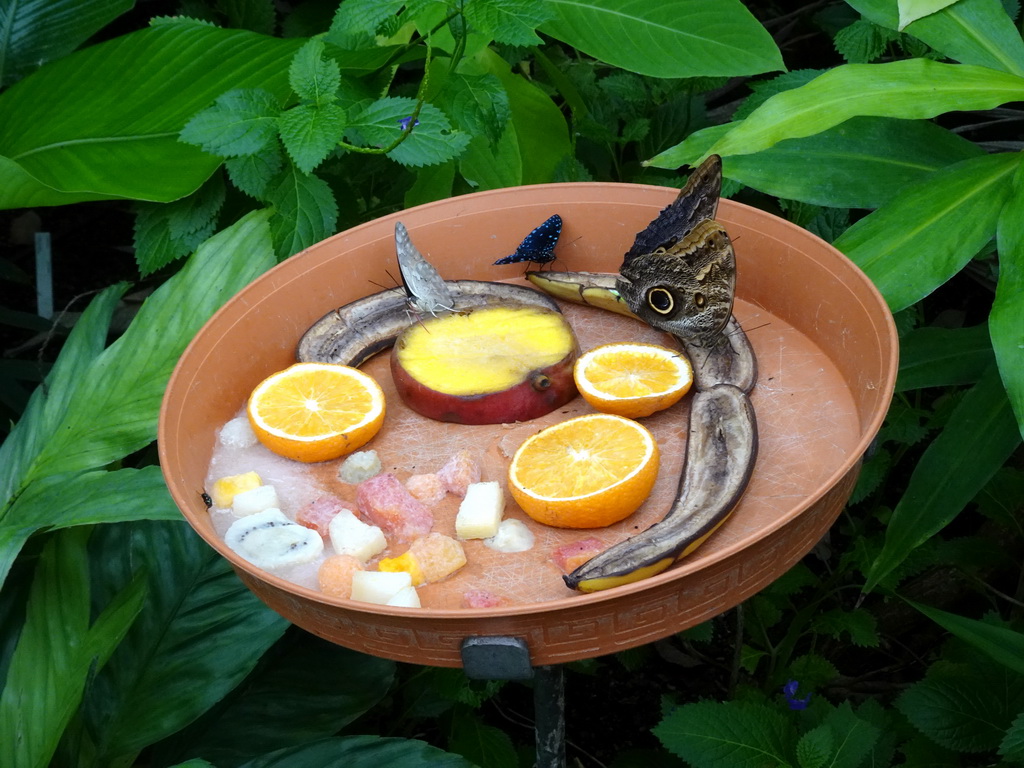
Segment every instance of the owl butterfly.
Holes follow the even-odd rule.
[[[625,255],[616,288],[633,313],[652,326],[706,347],[715,346],[731,315],[735,290],[735,257],[731,242],[724,228],[715,220],[722,179],[720,156],[711,155],[692,175],[676,199],[636,236],[633,246]]]

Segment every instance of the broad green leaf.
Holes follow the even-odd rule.
[[[989,328],[1002,380],[1017,420],[1020,431],[1024,436],[1024,324],[1021,319],[1024,315],[1024,162],[1016,175],[1014,189],[998,220],[997,229],[997,240],[999,255],[999,275],[995,298],[989,317]]]
[[[284,157],[279,144],[274,143],[267,149],[255,155],[249,155],[236,158],[228,158],[225,162],[225,168],[232,183],[239,189],[246,194],[257,199],[263,199],[267,192],[272,180],[280,174],[284,166]]]
[[[289,163],[277,178],[271,183],[265,199],[275,207],[275,213],[270,222],[276,254],[282,259],[292,255],[335,233],[338,214],[338,207],[329,185],[322,179],[312,174],[305,174]]]
[[[112,471],[95,471],[82,474],[50,476],[31,484],[14,502],[6,516],[0,520],[0,585],[2,585],[16,556],[30,536],[40,531],[100,523],[110,523],[142,519],[179,520],[180,513],[169,494],[159,467],[149,466],[138,470],[129,468]]]
[[[1020,444],[1021,437],[997,371],[992,367],[966,394],[956,407],[943,430],[924,452],[910,478],[905,492],[893,512],[886,531],[883,549],[871,565],[864,591],[868,592],[907,558],[912,551],[948,525],[977,494]]]
[[[901,190],[900,195],[854,225],[833,243],[861,268],[877,286],[894,312],[909,306],[932,292],[960,270],[993,237],[1000,212],[1012,189],[1011,180],[1023,156],[1015,152],[977,157],[948,166]]]
[[[29,597],[23,629],[9,666],[6,683],[0,696],[0,764],[22,768],[46,768],[63,732],[77,710],[89,676],[103,667],[139,612],[144,594],[144,583],[139,579],[127,581],[90,627],[89,565],[84,551],[90,530],[83,528],[58,534],[50,539],[40,556]]]
[[[1022,711],[1013,722],[1007,731],[999,747],[998,753],[1006,759],[1018,764],[1024,763],[1024,711]]]
[[[541,31],[597,59],[629,71],[655,77],[671,78],[750,75],[785,69],[781,55],[770,35],[738,0],[691,0],[685,3],[660,3],[643,0],[550,0],[557,18],[540,26]]]
[[[467,20],[473,27],[499,43],[520,47],[538,45],[543,42],[534,31],[538,26],[554,17],[550,4],[536,0],[477,0],[464,5],[464,11]]]
[[[466,75],[455,73],[445,82],[445,87],[439,95],[443,100],[442,105],[459,127],[471,134],[485,136],[492,144],[497,143],[511,116],[508,95],[498,78],[494,74],[478,75]]]
[[[199,147],[212,154],[227,158],[258,153],[266,149],[274,141],[277,130],[277,118],[281,109],[278,99],[271,93],[261,88],[248,88],[228,91],[217,98],[212,105],[192,117],[185,125],[180,133],[181,140]]]
[[[346,116],[344,109],[336,104],[327,103],[320,106],[309,104],[300,104],[282,113],[278,121],[282,141],[289,155],[296,166],[305,173],[310,173],[336,148],[344,132]]]
[[[0,95],[0,156],[19,173],[14,187],[0,187],[0,208],[62,204],[68,201],[117,197],[167,202],[190,194],[215,170],[220,160],[176,139],[187,120],[227,90],[260,86],[282,101],[288,94],[286,63],[302,41],[271,38],[252,33],[209,26],[172,24],[142,30],[82,50],[43,67]]]
[[[831,728],[827,725],[821,725],[803,734],[797,744],[796,750],[797,762],[801,768],[824,768],[835,751],[835,736]]]
[[[724,156],[756,153],[785,139],[811,136],[860,115],[909,119],[924,119],[948,112],[990,109],[1005,103],[1024,99],[1024,78],[979,66],[944,64],[922,58],[879,64],[848,64],[830,70],[804,86],[781,93],[769,99],[714,144],[708,152]]]
[[[332,60],[324,58],[325,45],[322,40],[316,39],[307,42],[295,55],[289,67],[289,83],[291,88],[300,98],[318,106],[333,103],[341,81],[339,65]]]
[[[193,195],[168,203],[138,203],[134,228],[135,257],[141,273],[147,275],[192,252],[215,231],[218,221],[218,215],[224,202],[226,193],[222,176],[216,172]]]
[[[725,765],[735,768],[759,768],[764,765],[791,766],[797,739],[792,724],[780,711],[764,705],[734,702],[701,702],[680,706],[669,713],[652,731],[668,750],[696,768],[714,768]]]
[[[44,63],[68,54],[113,20],[133,7],[135,0],[0,0],[0,88],[6,87]]]
[[[443,112],[429,103],[424,103],[412,124],[412,129],[399,144],[387,152],[388,157],[406,166],[417,167],[445,162],[460,155],[469,143],[470,136],[462,131],[454,130]],[[415,99],[404,97],[386,97],[371,104],[357,114],[350,117],[346,132],[360,146],[390,148],[402,135],[406,123],[412,119],[417,103]]]
[[[834,736],[834,750],[828,763],[829,768],[857,768],[872,749],[882,733],[878,727],[857,716],[848,702],[844,702],[827,715],[824,722],[831,729]]]
[[[490,145],[484,136],[475,137],[459,161],[459,172],[475,190],[494,189],[522,185],[522,160],[515,126],[510,124],[503,133],[496,145]]]
[[[859,19],[837,32],[834,39],[834,45],[836,49],[843,57],[847,63],[870,63],[881,57],[885,52],[888,46],[898,37],[896,33],[865,19]]]
[[[516,768],[519,764],[514,746],[509,736],[499,728],[483,723],[470,708],[456,709],[452,719],[452,730],[448,743],[448,747],[476,765],[492,768]]]
[[[426,167],[417,171],[415,180],[411,187],[407,190],[404,199],[404,206],[408,208],[446,198],[451,197],[455,173],[455,161],[438,165]],[[472,143],[469,151],[472,152]]]
[[[128,759],[143,748],[183,728],[225,696],[249,674],[265,651],[279,639],[289,623],[266,607],[238,579],[228,562],[194,533],[182,519],[175,522],[144,522],[97,528],[91,546],[97,597],[120,590],[135,568],[144,565],[147,570],[148,597],[138,619],[91,687],[85,703],[85,720],[97,743],[97,765],[132,764]]]
[[[844,208],[876,208],[896,196],[903,187],[922,180],[931,173],[953,163],[984,154],[976,145],[930,122],[866,117],[858,117],[812,137],[786,140],[756,155],[735,155],[724,160],[724,173],[728,177],[773,196],[820,205]],[[662,167],[677,166],[651,162]]]
[[[901,31],[912,22],[939,11],[953,4],[958,0],[898,0],[899,22],[899,30]]]
[[[1024,41],[999,0],[959,0],[954,3],[907,26],[905,31],[951,59],[962,63],[982,66],[1024,76]],[[848,0],[849,4],[873,22],[895,30],[900,24],[897,0]]]
[[[1024,634],[1015,630],[962,616],[918,603],[904,598],[906,602],[952,634],[985,654],[993,660],[1020,675],[1024,675]]]
[[[905,391],[930,387],[954,386],[975,383],[994,361],[988,326],[983,323],[972,327],[953,329],[934,327],[917,328],[900,340],[900,363],[896,386],[896,391]]]
[[[478,768],[458,755],[447,753],[418,740],[361,735],[327,739],[301,746],[278,751],[247,762],[240,768],[308,768],[315,765],[330,768],[380,768],[384,766],[400,766],[404,768]]]
[[[79,373],[81,377],[58,429],[37,455],[25,478],[26,482],[55,474],[80,471],[103,466],[147,445],[155,438],[158,410],[168,378],[180,354],[207,318],[238,290],[274,264],[268,236],[267,211],[255,211],[206,241],[176,274],[149,296],[126,332],[92,362],[88,369]]]
[[[295,746],[333,735],[375,705],[388,691],[394,679],[395,663],[372,657],[327,642],[306,633],[283,639],[281,654],[276,647],[247,680],[219,707],[159,746],[161,764],[189,755],[201,755],[221,768],[227,768],[276,749]]]
[[[927,676],[903,693],[896,701],[896,707],[919,730],[941,746],[961,752],[974,753],[996,749],[1014,718],[1024,707],[1024,680],[1018,675],[991,664],[937,664],[932,666]]]
[[[125,282],[106,289],[91,301],[72,329],[45,383],[34,391],[27,408],[0,447],[0,520],[4,519],[9,507],[23,488],[32,463],[59,426],[83,374],[105,347],[112,316],[118,302],[129,286]]]

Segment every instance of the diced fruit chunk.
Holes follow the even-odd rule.
[[[392,558],[385,558],[379,561],[378,566],[378,570],[384,572],[394,572],[403,571],[409,573],[414,587],[424,583],[425,579],[416,557],[412,552],[407,552],[399,556]]]
[[[377,604],[386,604],[403,589],[411,586],[411,577],[409,573],[404,571],[389,572],[369,571],[363,571],[353,572],[351,596],[352,599]]]
[[[408,553],[414,557],[422,574],[424,581],[431,583],[443,580],[464,566],[467,560],[464,550],[460,542],[446,535],[436,532],[432,532],[426,536],[413,542]]]
[[[552,557],[554,561],[564,573],[569,573],[607,548],[606,544],[595,537],[590,537],[563,545],[554,550]]]
[[[270,485],[261,485],[257,487],[236,493],[232,502],[232,513],[237,517],[243,517],[272,508],[279,508],[279,501],[275,488]]]
[[[514,518],[510,518],[502,521],[499,526],[496,534],[492,537],[485,539],[485,545],[497,551],[505,553],[514,553],[526,551],[532,548],[535,540],[534,534],[523,522]]]
[[[369,521],[378,526],[390,535],[408,539],[428,533],[433,525],[433,516],[426,506],[411,495],[397,478],[392,473],[383,473],[357,485],[356,498],[359,509]]]
[[[349,555],[334,555],[324,560],[318,571],[318,581],[320,589],[324,594],[347,599],[351,597],[352,581],[355,572],[364,570],[362,564],[356,557]]]
[[[502,604],[503,600],[492,593],[482,589],[473,589],[465,592],[463,596],[464,605],[468,608],[489,608],[496,607]]]
[[[450,457],[437,474],[446,490],[461,497],[465,496],[468,488],[471,484],[481,481],[481,470],[479,465],[468,450],[463,449]]]
[[[410,586],[402,589],[386,602],[386,606],[407,607],[420,608],[421,604],[418,593],[414,587]]]
[[[261,477],[254,471],[220,478],[213,485],[211,489],[211,496],[216,507],[223,509],[231,508],[235,495],[241,492],[259,487],[262,483]]]
[[[342,482],[350,484],[358,484],[380,473],[382,469],[382,464],[376,451],[368,450],[366,451],[358,451],[351,454],[342,462],[338,472],[338,479]]]
[[[360,562],[365,563],[385,550],[387,543],[383,531],[378,527],[369,525],[361,520],[351,511],[346,509],[334,516],[329,525],[329,534],[332,545],[336,553],[340,555],[350,555],[356,557]]]
[[[323,552],[323,540],[316,532],[299,525],[289,519],[278,509],[269,509],[237,519],[225,532],[225,543],[235,552],[258,567],[269,569],[281,568],[311,562]]]
[[[317,531],[322,536],[326,538],[330,535],[330,524],[336,515],[345,510],[351,511],[340,498],[330,495],[325,495],[308,504],[296,513],[296,522],[307,527]]]
[[[456,534],[463,539],[485,539],[494,536],[498,531],[504,510],[505,500],[500,484],[495,480],[470,484],[458,511],[455,524]]]
[[[447,491],[438,474],[431,473],[429,474],[418,474],[410,476],[406,481],[405,486],[412,496],[429,507],[437,504],[444,499]]]

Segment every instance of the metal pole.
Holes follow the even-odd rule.
[[[536,745],[536,768],[565,768],[565,695],[563,666],[558,665],[536,667],[534,678],[535,737]]]

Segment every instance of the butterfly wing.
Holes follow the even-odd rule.
[[[453,298],[446,283],[433,266],[429,264],[412,242],[406,227],[400,222],[396,222],[395,231],[396,254],[403,283],[410,305],[417,311],[434,315],[441,311],[451,310],[453,306]]]
[[[642,231],[637,234],[633,245],[625,255],[623,265],[642,255],[653,253],[659,249],[670,248],[681,240],[703,221],[715,217],[721,190],[722,175],[721,158],[717,155],[711,155],[692,174],[675,200],[668,206]]]
[[[537,263],[545,263],[555,260],[553,251],[559,239],[562,227],[562,219],[556,213],[529,233],[513,254],[498,260],[493,264],[507,264],[527,261]]]

